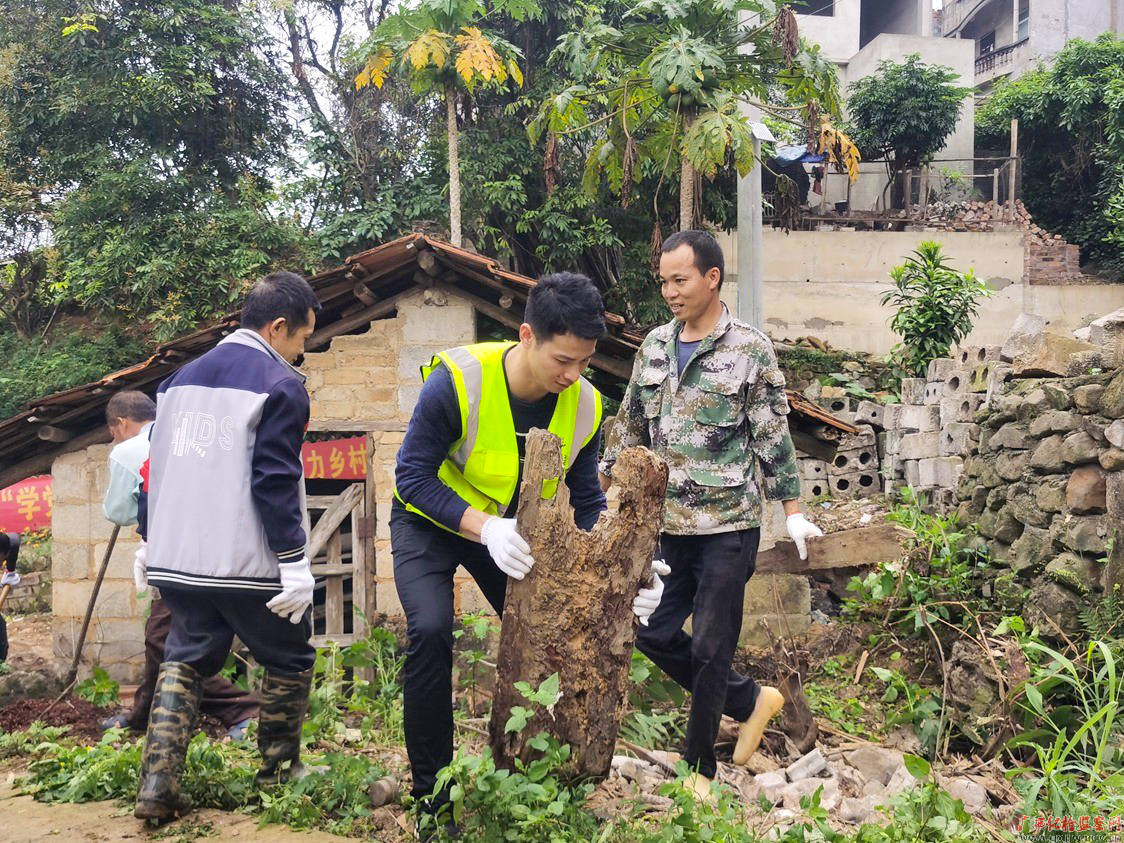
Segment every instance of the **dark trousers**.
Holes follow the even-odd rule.
[[[315,650],[309,642],[312,628],[309,610],[297,625],[273,612],[265,605],[271,594],[174,589],[162,586],[161,593],[171,612],[171,625],[165,649],[165,661],[187,663],[204,677],[214,676],[224,665],[236,634],[247,647],[255,660],[271,674],[294,675],[312,668],[315,662]]]
[[[134,695],[132,708],[127,717],[127,725],[138,732],[146,729],[160,667],[165,657],[165,646],[171,627],[171,612],[164,600],[158,597],[152,601],[150,615],[146,623],[145,634],[146,661],[144,678]],[[200,709],[202,713],[215,717],[228,728],[258,714],[259,705],[255,695],[241,689],[221,676],[212,676],[205,679]]]
[[[661,551],[672,572],[664,578],[665,587],[661,602],[646,626],[638,626],[637,647],[679,684],[692,693],[684,759],[701,774],[713,779],[717,770],[714,746],[723,712],[739,722],[748,719],[759,691],[755,681],[732,670],[732,663],[741,630],[745,586],[753,572],[760,535],[759,528],[715,534],[694,536],[662,535]],[[682,626],[689,615],[692,619],[692,635],[683,632]]]
[[[407,620],[408,646],[404,668],[404,720],[406,745],[413,776],[412,795],[420,800],[432,794],[438,771],[453,760],[453,718],[452,685],[454,602],[453,576],[458,565],[464,565],[498,615],[502,612],[508,577],[498,569],[483,546],[438,527],[418,516],[394,507],[390,522],[395,583]],[[440,795],[429,807],[435,810],[444,799]]]

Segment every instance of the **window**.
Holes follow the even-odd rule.
[[[1027,39],[1029,35],[1029,0],[1020,0],[1019,7],[1017,30],[1017,41],[1021,41]]]
[[[995,38],[996,34],[994,30],[979,39],[979,56],[983,56],[989,54],[995,50]]]

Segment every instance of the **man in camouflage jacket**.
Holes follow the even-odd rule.
[[[754,570],[764,500],[783,502],[789,532],[804,559],[807,538],[822,533],[799,512],[800,479],[787,423],[788,403],[771,341],[758,329],[732,318],[718,296],[725,264],[721,250],[712,236],[699,230],[673,234],[663,245],[660,266],[661,292],[676,318],[649,333],[640,351],[600,468],[604,487],[610,483],[613,464],[623,447],[647,445],[669,463],[669,478],[660,550],[670,569],[661,603],[636,638],[640,649],[693,695],[684,756],[694,771],[687,785],[706,798],[716,770],[714,743],[723,712],[742,723],[733,761],[744,765],[758,746],[766,724],[784,705],[780,692],[731,670],[741,627],[745,585]],[[693,637],[681,629],[691,615]],[[758,464],[764,481],[761,489],[755,476]]]

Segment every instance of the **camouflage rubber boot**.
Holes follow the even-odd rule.
[[[263,765],[255,777],[255,784],[259,786],[284,782],[291,778],[300,779],[308,772],[300,760],[302,727],[307,712],[313,675],[313,668],[292,676],[266,672],[259,695],[260,705],[258,739]],[[284,769],[285,762],[289,762],[288,768]]]
[[[190,809],[190,799],[179,791],[182,771],[188,746],[197,728],[203,677],[190,666],[180,662],[167,662],[161,666],[150,713],[134,816],[157,823],[169,819]]]

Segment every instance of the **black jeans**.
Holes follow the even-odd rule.
[[[684,759],[701,774],[712,779],[717,769],[714,746],[723,712],[739,722],[748,719],[756,701],[758,687],[753,679],[742,676],[731,668],[741,629],[745,586],[753,572],[760,535],[759,528],[696,536],[662,535],[661,551],[672,572],[664,578],[665,587],[661,602],[646,626],[638,627],[637,647],[692,695]],[[688,616],[692,617],[692,635],[688,635],[681,629]]]
[[[508,577],[496,567],[484,546],[444,530],[397,505],[392,507],[390,526],[396,588],[406,616],[408,644],[404,669],[404,721],[406,746],[412,769],[412,795],[419,800],[432,794],[438,772],[453,760],[453,709],[452,692],[454,573],[459,564],[466,568],[498,615],[502,613]],[[436,810],[445,799],[438,793],[429,808]]]
[[[220,591],[184,590],[161,586],[161,595],[171,612],[171,626],[165,647],[164,661],[187,663],[204,677],[212,676],[222,668],[231,649],[235,633],[242,640],[258,663],[271,673],[282,675],[299,674],[315,665],[315,650],[309,642],[311,635],[311,612],[307,610],[299,623],[295,624],[271,611],[265,604],[273,596]]]
[[[144,678],[134,694],[132,708],[127,717],[128,727],[140,731],[146,730],[161,663],[165,660],[165,648],[172,624],[170,610],[165,600],[157,598],[152,601],[150,615],[146,623],[145,632],[146,661]],[[259,712],[259,703],[253,694],[242,690],[221,676],[208,676],[204,682],[200,708],[201,712],[215,717],[228,728],[248,718],[256,717]]]

